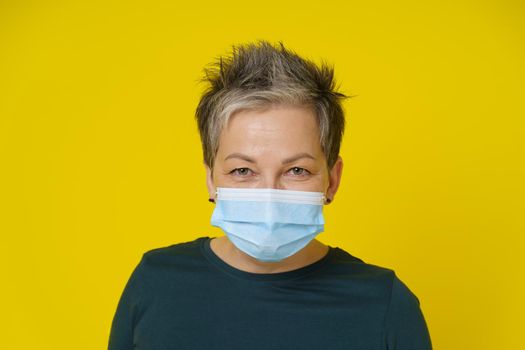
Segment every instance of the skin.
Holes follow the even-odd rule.
[[[275,105],[263,111],[242,110],[233,114],[221,132],[213,170],[205,164],[207,186],[210,198],[216,199],[216,187],[255,188],[267,188],[324,192],[326,198],[333,200],[340,183],[343,163],[339,156],[332,169],[328,169],[325,157],[319,139],[319,130],[313,110],[308,107]],[[278,262],[262,262],[248,255],[236,247],[226,235],[211,239],[211,249],[221,259],[228,264],[243,271],[254,273],[274,273],[290,271],[309,265],[325,256],[328,251],[328,246],[315,239],[295,254]]]

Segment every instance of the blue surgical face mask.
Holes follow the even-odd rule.
[[[324,220],[322,211],[326,196],[321,192],[298,191],[274,189],[248,188],[219,188],[216,193],[216,205],[211,218],[211,224],[222,229],[237,248],[249,255],[263,262],[277,262],[294,254],[303,248],[320,233],[324,230]]]

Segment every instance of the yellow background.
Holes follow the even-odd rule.
[[[342,184],[333,204],[326,208],[327,230],[318,237],[325,243],[342,248],[372,264],[392,268],[420,299],[435,349],[521,349],[525,319],[523,255],[524,245],[524,55],[525,8],[522,1],[322,1],[311,3],[300,1],[13,1],[0,2],[0,68],[1,242],[0,260],[2,314],[0,328],[3,349],[106,349],[110,325],[122,288],[145,250],[223,233],[208,224],[213,207],[207,200],[204,167],[193,113],[204,86],[198,84],[204,65],[230,50],[231,45],[259,39],[282,40],[286,46],[317,62],[323,59],[334,64],[342,92],[357,96],[345,102],[348,123],[341,153],[345,163]]]

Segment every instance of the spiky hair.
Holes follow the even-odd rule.
[[[344,113],[341,101],[349,96],[337,91],[333,67],[323,61],[320,65],[301,57],[290,49],[285,48],[280,40],[276,46],[265,40],[259,40],[255,42],[237,46],[233,45],[231,55],[221,56],[204,68],[204,76],[200,81],[209,84],[200,100],[195,113],[203,148],[204,161],[212,170],[217,150],[220,132],[232,114],[242,109],[264,109],[274,105],[290,105],[311,107],[315,112],[319,128],[320,141],[329,169],[333,167],[338,157],[345,125]]]

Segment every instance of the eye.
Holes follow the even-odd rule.
[[[248,168],[235,168],[237,169],[233,169],[229,174],[235,175],[244,176],[248,175],[251,170]]]
[[[311,173],[307,170],[303,168],[299,167],[294,167],[289,170],[294,176],[305,176]]]

